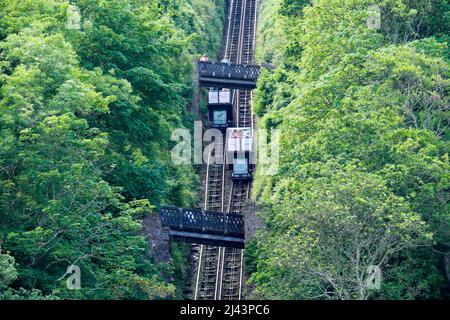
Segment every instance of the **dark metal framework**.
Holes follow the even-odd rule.
[[[239,214],[234,214],[219,212],[207,211],[196,209],[190,209],[174,207],[162,207],[160,211],[161,222],[163,227],[168,227],[170,230],[169,234],[177,239],[182,241],[203,244],[227,245],[232,247],[243,248],[245,233],[243,216]]]
[[[235,89],[252,89],[256,88],[256,83],[259,75],[260,67],[255,65],[250,65],[226,63],[220,62],[200,61],[198,62],[199,82],[199,86],[210,87],[221,87]]]
[[[211,122],[211,127],[214,128],[219,129],[223,131],[227,128],[232,125],[233,117],[233,115],[232,104],[208,104],[209,118]],[[222,124],[223,123],[217,123],[214,118],[214,111],[222,111],[226,112],[226,123]]]

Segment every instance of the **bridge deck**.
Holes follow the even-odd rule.
[[[245,235],[244,226],[244,221],[242,215],[225,213],[221,212],[205,211],[197,209],[191,209],[172,207],[162,207],[160,213],[162,226],[170,228],[169,234],[175,239],[186,242],[201,244],[219,245],[239,248],[243,248]]]
[[[232,237],[217,235],[189,232],[170,230],[169,235],[175,240],[190,243],[209,245],[220,246],[234,248],[243,249],[245,246],[245,242],[243,238],[237,237]]]
[[[198,77],[199,85],[205,87],[227,88],[236,89],[252,89],[256,88],[256,84],[259,74],[259,66],[251,65],[236,64],[204,61],[198,61]]]

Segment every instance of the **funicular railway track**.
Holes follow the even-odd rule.
[[[243,253],[242,249],[206,245],[194,246],[194,255],[197,267],[194,283],[194,292],[193,299],[198,300],[239,300],[243,298]],[[230,0],[225,46],[224,58],[232,63],[249,64],[253,63],[254,59],[257,0]],[[209,154],[207,162],[204,209],[212,211],[224,211],[237,214],[244,214],[244,209],[251,192],[251,182],[245,181],[231,182],[228,201],[225,199],[227,183],[226,165],[223,160],[221,163],[213,162],[214,154]],[[238,127],[253,127],[253,120],[251,108],[252,95],[250,90],[237,90],[233,93],[234,117]]]
[[[253,64],[254,60],[255,41],[256,31],[256,0],[244,0],[245,11],[246,13],[242,28],[243,35],[242,36],[242,53],[238,62],[244,64]],[[239,98],[237,104],[238,127],[253,127],[253,122],[251,109],[252,95],[252,90],[239,90],[238,93]]]

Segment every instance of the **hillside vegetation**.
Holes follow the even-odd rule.
[[[187,111],[193,92],[193,59],[204,52],[211,53],[219,49],[224,6],[223,0],[107,0],[83,0],[71,1],[81,9],[81,30],[67,28],[67,0],[2,0],[0,7],[0,298],[18,299],[22,298],[139,299],[174,297],[178,293],[173,283],[166,280],[176,278],[179,260],[161,267],[152,261],[150,248],[140,232],[142,218],[162,204],[186,206],[195,205],[197,179],[192,169],[173,165],[170,160],[172,129],[189,126],[194,116]],[[68,291],[64,277],[68,265],[77,264],[82,272],[82,290]]]
[[[450,23],[450,4],[444,0],[388,0],[378,1],[352,0],[263,0],[259,24],[258,55],[260,61],[277,65],[276,70],[264,72],[259,82],[254,109],[258,115],[260,128],[281,130],[280,165],[277,174],[268,177],[260,166],[255,183],[254,195],[267,226],[246,249],[247,266],[252,275],[250,282],[255,285],[254,297],[274,299],[438,299],[449,298],[450,211],[449,204],[450,177],[449,154],[450,143],[449,70],[448,40]],[[367,271],[372,265],[382,268],[381,290],[369,290],[366,285]],[[381,29],[368,28],[368,5],[378,3],[381,10]]]

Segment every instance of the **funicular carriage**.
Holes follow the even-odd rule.
[[[237,181],[248,181],[252,179],[252,173],[255,168],[255,150],[253,133],[252,128],[239,128],[231,127],[233,124],[233,101],[232,92],[233,88],[238,89],[252,89],[256,86],[256,82],[259,72],[259,66],[242,65],[232,64],[228,61],[222,61],[219,63],[211,63],[206,56],[203,56],[198,63],[199,77],[199,84],[202,86],[211,86],[208,95],[208,110],[211,127],[222,130],[226,130],[226,162],[232,171],[232,180]],[[217,88],[220,85],[228,88]],[[218,85],[213,89],[214,84]]]
[[[232,170],[232,181],[247,181],[252,179],[252,173],[255,167],[255,149],[252,128],[228,128],[226,132],[226,147],[227,163]]]
[[[232,105],[231,90],[224,88],[221,89],[211,88],[208,93],[208,106],[209,118],[211,122],[211,127],[217,129],[224,130],[232,125],[233,115],[232,109]]]

